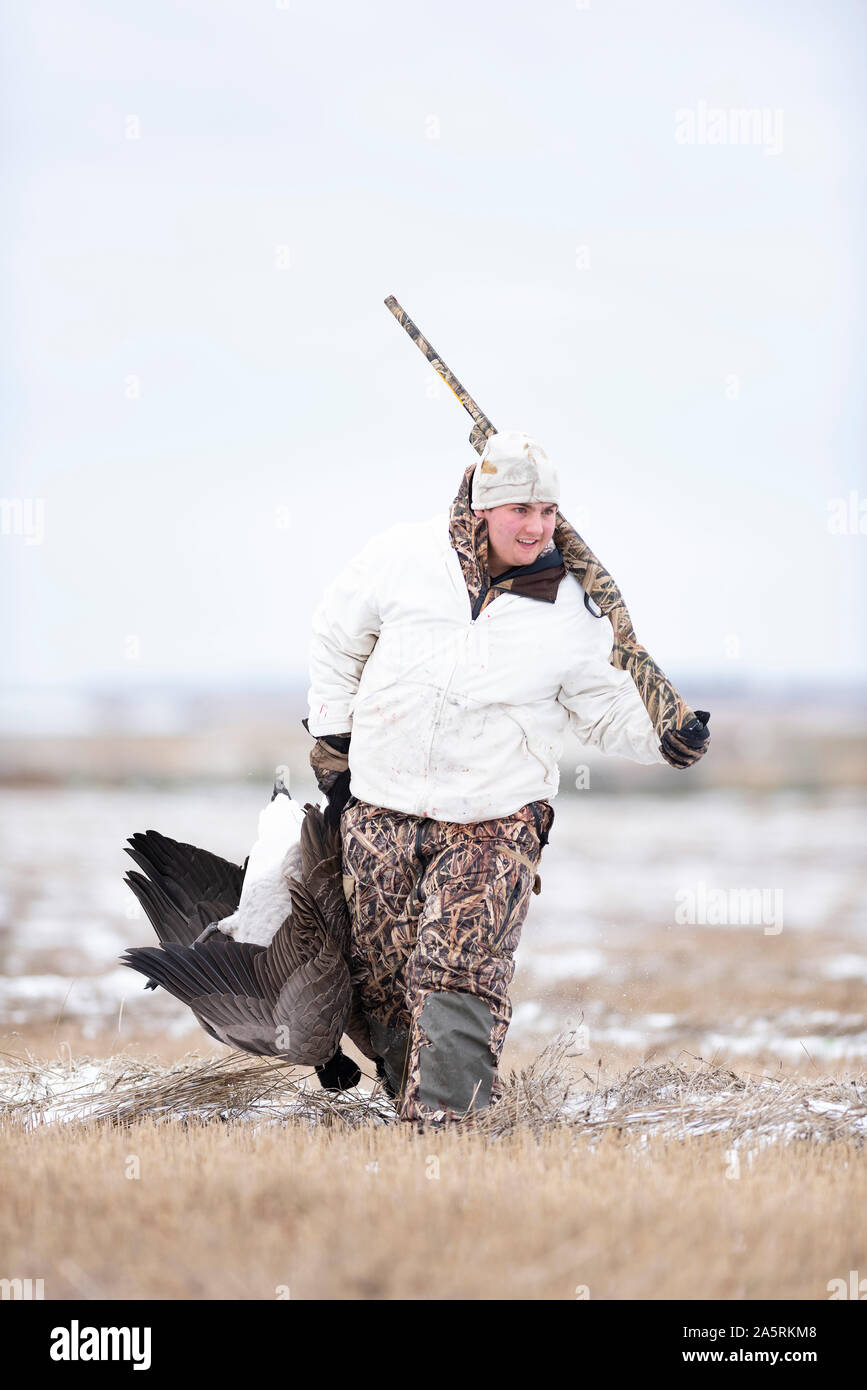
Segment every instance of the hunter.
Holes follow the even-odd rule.
[[[688,767],[708,748],[709,731],[658,738],[630,674],[609,664],[614,634],[609,620],[595,616],[553,541],[561,487],[544,449],[523,432],[507,431],[491,435],[477,464],[468,467],[451,509],[421,523],[400,523],[374,537],[327,587],[314,615],[306,727],[316,742],[309,761],[340,825],[344,883],[352,929],[351,976],[369,1026],[379,1072],[403,1119],[441,1124],[494,1104],[502,1094],[497,1070],[511,1015],[509,995],[515,952],[551,827],[564,734],[570,726],[583,744],[642,763]]]

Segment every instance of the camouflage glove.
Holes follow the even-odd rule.
[[[329,796],[341,776],[348,771],[348,752],[350,741],[350,734],[317,736],[309,758],[310,765],[314,772],[318,788],[324,795]],[[307,719],[301,721],[307,729]]]
[[[674,731],[666,731],[661,740],[660,749],[667,762],[674,767],[683,769],[691,766],[703,756],[709,746],[710,736],[707,726],[710,716],[709,712],[696,710],[694,718],[681,728]]]
[[[319,789],[328,799],[325,817],[326,824],[333,829],[338,825],[340,815],[350,797],[350,775],[348,757],[351,734],[327,735],[316,738],[309,760]],[[309,733],[308,722],[306,718],[301,722]]]

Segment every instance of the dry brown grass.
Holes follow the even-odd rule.
[[[293,1298],[573,1299],[584,1285],[592,1298],[826,1299],[828,1280],[867,1269],[865,1129],[866,1077],[767,1078],[693,1062],[638,1065],[606,1085],[568,1057],[569,1038],[561,1038],[530,1067],[512,1074],[503,1103],[473,1127],[423,1134],[396,1122],[386,1101],[357,1094],[334,1098],[302,1086],[279,1064],[236,1057],[188,1057],[168,1067],[120,1053],[102,1065],[102,1080],[86,1060],[7,1059],[3,1088],[6,1197],[0,1220],[5,1277],[44,1278],[46,1297],[273,1299],[288,1287]],[[78,1080],[68,1104],[89,1109],[89,1122],[40,1123],[54,1075],[55,1102]]]
[[[798,1138],[821,1141],[848,1140],[862,1144],[867,1136],[867,1076],[805,1078],[785,1074],[741,1075],[723,1065],[698,1059],[636,1064],[614,1081],[604,1084],[600,1067],[593,1078],[580,1063],[574,1031],[557,1036],[529,1065],[507,1074],[501,1103],[467,1119],[464,1128],[493,1139],[519,1132],[545,1133],[565,1125],[577,1139],[587,1140],[606,1130],[642,1136],[715,1132],[727,1135],[733,1147]],[[87,1057],[76,1059],[67,1046],[48,1062],[29,1052],[0,1055],[0,1116],[32,1129],[48,1123],[129,1126],[145,1120],[297,1122],[347,1128],[397,1123],[397,1114],[377,1083],[342,1094],[320,1090],[310,1071],[229,1051],[203,1058],[194,1052],[169,1065],[121,1051],[100,1062]]]

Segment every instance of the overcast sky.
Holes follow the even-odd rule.
[[[44,4],[4,5],[3,314],[3,646],[7,682],[260,681],[304,675],[311,610],[330,574],[378,529],[447,509],[472,454],[468,418],[381,303],[394,292],[498,427],[533,433],[560,467],[563,510],[619,581],[640,636],[665,671],[838,681],[865,674],[864,410],[864,4],[781,0],[593,0],[587,4],[275,2]]]

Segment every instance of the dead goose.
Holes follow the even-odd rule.
[[[143,872],[129,871],[125,878],[154,927],[160,945],[128,948],[121,962],[147,976],[147,987],[160,986],[189,1006],[206,1033],[226,1045],[260,1055],[282,1056],[291,1064],[314,1066],[323,1087],[345,1090],[360,1081],[360,1070],[339,1048],[345,1032],[365,1056],[375,1061],[367,1027],[354,1000],[347,962],[350,928],[341,877],[339,832],[326,824],[322,808],[307,803],[302,810],[289,794],[288,770],[279,767],[271,801],[259,815],[259,836],[243,869],[214,854],[150,830],[131,836],[125,850]]]

